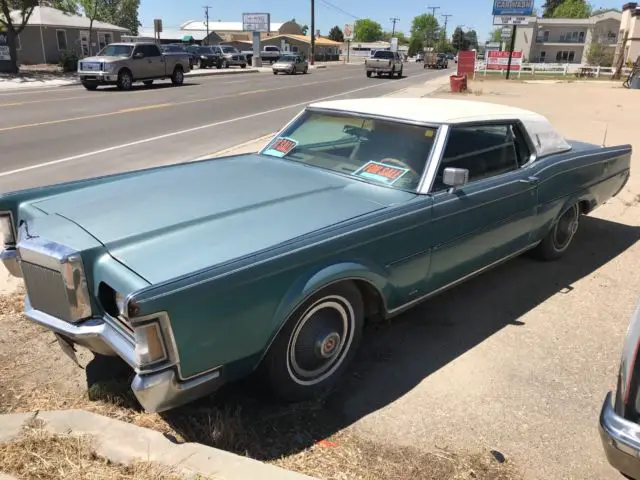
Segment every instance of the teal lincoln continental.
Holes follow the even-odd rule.
[[[78,344],[98,354],[122,357],[136,372],[131,387],[147,411],[164,411],[208,394],[224,383],[255,373],[282,399],[293,402],[325,393],[335,384],[355,354],[366,319],[391,317],[432,296],[527,250],[548,261],[563,256],[577,231],[580,217],[617,194],[629,179],[631,145],[603,146],[566,141],[543,116],[521,109],[467,100],[370,98],[310,104],[257,153],[167,166],[9,193],[0,197],[0,215],[4,242],[3,261],[12,273],[25,279],[25,316],[55,333],[62,348],[73,357]]]

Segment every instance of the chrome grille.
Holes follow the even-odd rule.
[[[62,274],[58,271],[54,270],[31,263],[22,261],[21,266],[25,285],[31,306],[37,310],[63,320],[67,321],[71,321],[71,313],[70,306]]]

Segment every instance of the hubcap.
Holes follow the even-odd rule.
[[[183,75],[181,71],[179,71],[176,73],[176,77],[179,83],[181,83],[183,80]]]
[[[354,329],[354,312],[348,301],[342,297],[336,296],[323,298],[311,306],[301,317],[293,331],[288,345],[287,368],[292,379],[298,384],[308,386],[319,383],[334,373],[342,363],[350,347]]]
[[[573,206],[559,218],[555,226],[554,233],[554,245],[556,249],[561,250],[567,247],[570,242],[577,231],[579,226],[579,213],[577,207]]]

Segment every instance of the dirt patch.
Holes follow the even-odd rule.
[[[344,428],[332,409],[321,401],[287,406],[270,403],[248,385],[231,386],[216,395],[160,415],[144,413],[129,388],[130,381],[126,376],[94,383],[87,388],[86,372],[63,355],[52,334],[28,321],[21,313],[23,293],[0,297],[0,413],[79,408],[159,431],[176,443],[197,442],[243,455],[322,479],[448,480],[475,479],[513,480],[521,478],[513,464],[496,452],[468,453],[425,445],[420,448],[394,447],[360,438]],[[73,448],[78,450],[83,443],[75,437],[52,437],[35,430],[21,440],[0,449],[0,457],[11,451],[11,466],[0,465],[0,469],[29,478],[76,478],[30,474],[27,470],[29,451],[36,452],[36,467],[44,469],[58,465],[59,452]],[[87,476],[77,478],[130,478],[125,467],[109,465],[89,452],[84,458],[73,459],[73,464],[65,466],[65,472],[78,472],[77,468],[111,468],[111,477]],[[79,347],[79,359],[86,368],[93,355]],[[374,361],[385,361],[384,355],[374,349]],[[143,469],[138,478],[146,479]]]
[[[25,427],[20,436],[11,442],[0,444],[0,471],[25,479],[52,480],[129,480],[181,480],[183,477],[169,468],[152,463],[140,462],[129,465],[117,464],[99,456],[95,451],[90,437],[67,434],[52,434],[36,425]]]

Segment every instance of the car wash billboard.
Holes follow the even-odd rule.
[[[493,7],[493,16],[532,16],[533,14],[534,0],[494,0]]]

